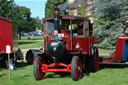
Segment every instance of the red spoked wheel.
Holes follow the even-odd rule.
[[[41,80],[45,78],[45,72],[43,72],[43,68],[42,65],[46,63],[45,62],[43,58],[38,56],[34,59],[33,69],[34,75],[34,76],[36,80]]]
[[[79,80],[81,78],[82,74],[82,64],[81,59],[77,56],[73,56],[71,64],[71,71],[72,79],[75,81]]]

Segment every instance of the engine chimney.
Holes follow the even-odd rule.
[[[54,29],[59,31],[60,29],[60,22],[59,24],[60,20],[60,15],[59,17],[60,13],[60,9],[56,7],[54,9]]]

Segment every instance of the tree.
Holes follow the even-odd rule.
[[[12,11],[13,7],[15,4],[14,5],[14,0],[8,0],[10,1],[6,0],[0,0],[0,16],[7,18],[12,16]]]
[[[57,6],[63,3],[64,3],[65,0],[47,0],[46,4],[45,5],[45,17],[52,17],[53,16],[55,4],[57,4]]]
[[[31,31],[35,28],[34,23],[35,23],[30,16],[31,14],[30,9],[23,6],[16,6],[14,7],[15,11],[14,9],[13,14],[14,14],[16,15],[10,18],[15,21],[17,23],[18,27],[19,39],[21,39],[20,33],[23,31],[27,32],[30,31]]]
[[[128,4],[127,0],[103,0],[105,1],[101,0],[96,0],[96,4],[95,6],[97,10],[96,11],[94,14],[96,24],[95,25],[95,35],[100,37],[101,38],[101,42],[98,46],[105,48],[109,48],[107,47],[111,48],[115,46],[116,45],[117,37],[121,35],[125,35],[121,32],[121,29],[124,29],[128,27],[126,23],[126,19],[128,19],[127,16],[128,16],[128,12],[125,11],[128,10]]]
[[[78,8],[78,14],[83,17],[85,17],[85,3],[80,3],[81,7]]]
[[[0,16],[4,17],[16,22],[18,26],[19,39],[21,39],[20,33],[23,31],[27,32],[32,31],[34,31],[36,28],[37,26],[40,30],[41,28],[41,21],[38,17],[36,18],[32,18],[31,16],[31,12],[29,8],[22,6],[17,6],[14,2],[14,0],[0,0]]]
[[[10,19],[11,19],[11,20],[16,22],[18,26],[18,32],[20,36],[20,32],[25,31],[32,31],[36,26],[33,24],[37,21],[34,21],[30,16],[31,14],[30,9],[23,6],[17,6],[14,2],[14,0],[1,0],[0,3],[0,16]],[[19,39],[21,39],[20,37]]]
[[[42,20],[40,19],[38,18],[40,17],[35,17],[37,18],[32,18],[35,20],[35,24],[36,28],[39,28],[37,29],[42,30],[42,23],[41,25]]]

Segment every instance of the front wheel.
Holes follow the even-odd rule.
[[[79,80],[81,78],[82,74],[82,64],[81,59],[77,56],[73,56],[71,64],[71,71],[72,79],[75,81]]]
[[[46,63],[45,62],[43,58],[38,56],[37,56],[34,61],[33,68],[34,76],[36,80],[41,80],[45,78],[45,72],[43,72],[43,68],[42,65]]]

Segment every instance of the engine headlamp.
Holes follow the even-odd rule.
[[[54,47],[53,50],[54,53],[56,51],[56,47]]]
[[[76,45],[76,49],[80,48],[80,46],[78,42]]]

